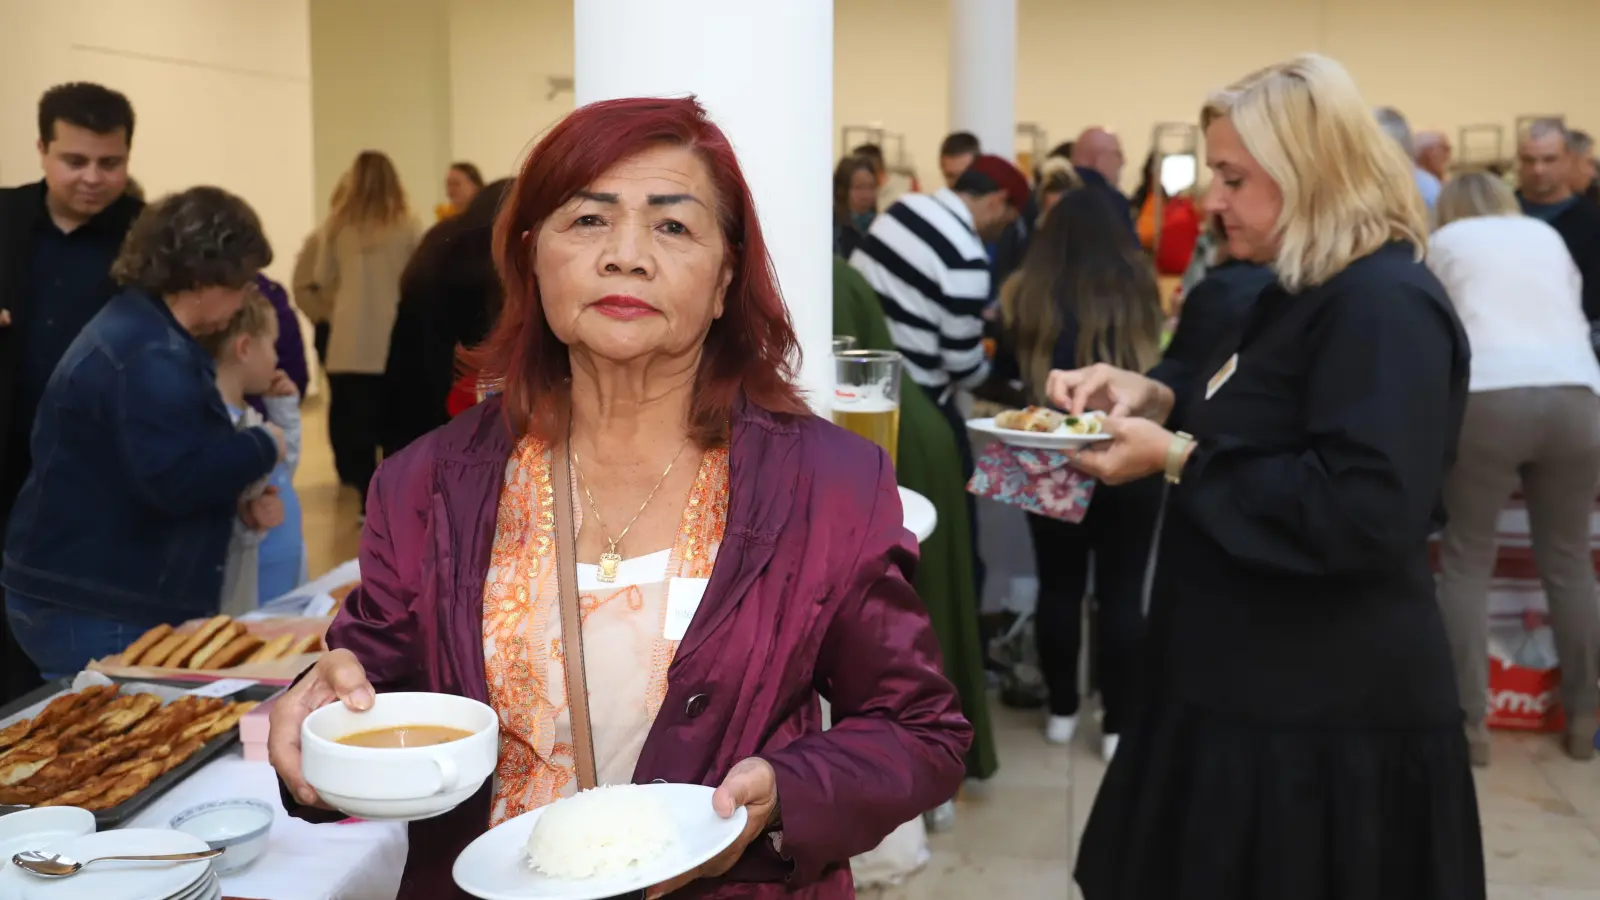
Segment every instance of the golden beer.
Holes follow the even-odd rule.
[[[867,411],[856,409],[835,409],[833,413],[834,423],[882,447],[888,454],[892,463],[897,462],[897,452],[900,412],[898,404],[886,408]]]
[[[899,353],[891,351],[844,351],[835,353],[836,379],[831,413],[834,423],[882,447],[894,465],[897,461],[898,436],[900,420],[900,394],[902,359]]]

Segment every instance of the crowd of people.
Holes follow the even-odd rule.
[[[491,703],[503,719],[499,777],[457,811],[413,825],[403,897],[448,896],[454,855],[490,825],[597,783],[660,780],[718,785],[717,810],[751,812],[740,842],[665,891],[704,878],[702,897],[850,897],[847,861],[996,768],[988,732],[978,605],[985,579],[966,419],[971,398],[1103,414],[1108,440],[1071,456],[1096,485],[1082,522],[1030,514],[1044,739],[1067,744],[1079,732],[1084,606],[1090,599],[1101,751],[1109,762],[1076,872],[1088,899],[1321,896],[1477,900],[1486,894],[1472,765],[1487,765],[1487,603],[1500,507],[1521,486],[1561,659],[1566,753],[1592,759],[1600,700],[1600,617],[1588,531],[1600,470],[1600,210],[1590,138],[1549,119],[1520,135],[1514,172],[1460,170],[1442,133],[1414,134],[1398,110],[1370,108],[1340,65],[1314,54],[1259,71],[1205,98],[1201,118],[1209,186],[1171,192],[1152,154],[1130,196],[1117,134],[1091,127],[1026,173],[967,133],[950,134],[939,152],[944,188],[879,203],[887,171],[878,147],[856,148],[835,169],[836,332],[899,351],[907,389],[899,463],[811,415],[793,382],[797,347],[740,165],[728,140],[694,100],[618,100],[581,107],[543,136],[516,177],[487,184],[471,163],[452,164],[437,222],[423,231],[390,158],[363,151],[336,184],[326,217],[300,248],[288,289],[261,274],[274,254],[247,200],[201,185],[145,203],[129,187],[134,108],[120,93],[86,82],[53,87],[38,104],[42,182],[0,191],[0,472],[7,697],[120,650],[153,624],[248,610],[306,580],[295,490],[301,400],[318,365],[329,375],[329,434],[339,480],[363,498],[362,582],[327,632],[328,651],[273,709],[271,752],[292,815],[335,822],[299,772],[299,723],[321,703],[367,707],[378,690],[444,690]],[[920,572],[893,487],[898,479],[934,498],[945,540]],[[590,661],[574,685],[565,646]],[[1441,541],[1437,594],[1427,546]]]

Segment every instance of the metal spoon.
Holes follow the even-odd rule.
[[[12,857],[12,863],[34,875],[49,878],[59,878],[72,875],[88,865],[105,860],[168,861],[177,862],[209,859],[223,854],[223,849],[209,849],[205,851],[176,854],[154,855],[104,856],[80,862],[60,854],[34,850],[19,852]]]

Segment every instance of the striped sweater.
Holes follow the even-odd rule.
[[[890,335],[914,382],[926,388],[974,387],[987,377],[988,365],[982,343],[984,328],[983,312],[989,299],[990,271],[986,250],[973,225],[971,214],[957,194],[946,188],[933,195],[907,194],[877,217],[849,261],[878,295],[888,322]]]

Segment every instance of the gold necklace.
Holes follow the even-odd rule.
[[[664,483],[689,442],[687,437],[667,466],[662,475],[632,518],[616,538],[611,538],[582,471],[579,456],[576,450],[572,450],[573,462],[578,478],[590,505],[602,535],[609,547],[601,554],[597,580],[603,583],[615,583],[622,558],[618,551],[618,546],[648,506]]]

